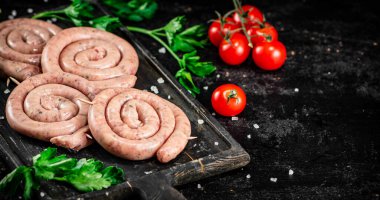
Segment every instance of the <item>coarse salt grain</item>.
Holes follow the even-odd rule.
[[[289,175],[293,175],[294,173],[295,172],[291,169],[289,169]]]
[[[244,79],[246,77],[248,76],[245,74],[243,74]]]
[[[373,42],[373,46],[378,46],[378,43],[377,42]]]
[[[11,13],[14,17],[15,16],[17,15],[17,11],[16,10],[12,10]]]
[[[214,111],[212,114],[214,117],[216,115]]]
[[[153,86],[150,87],[150,90],[156,94],[160,93],[159,92],[157,87],[153,85]]]
[[[152,171],[145,171],[144,173],[147,175],[153,173]]]
[[[57,18],[51,18],[52,21],[55,22],[57,21]],[[92,22],[92,21],[91,20],[91,22]]]
[[[220,74],[218,74],[217,73],[216,78],[220,78]]]
[[[246,176],[247,179],[250,179],[251,177],[250,173],[249,175],[248,173]]]
[[[226,72],[225,76],[228,77],[229,76],[229,72]]]
[[[109,196],[109,192],[106,192],[105,195],[108,196]]]
[[[4,94],[7,94],[11,92],[9,91],[11,90],[7,89],[5,91],[4,89]]]
[[[166,49],[163,47],[159,49],[158,52],[162,54],[165,54],[166,53]]]
[[[248,134],[247,137],[249,139],[251,139],[251,134]]]
[[[93,21],[89,21],[89,24],[92,25],[93,23]]]
[[[43,197],[45,196],[45,193],[44,192],[40,192],[40,196]]]
[[[220,144],[218,142],[214,142],[214,145],[217,146]]]
[[[203,124],[204,122],[204,120],[200,119],[198,119],[198,124]]]
[[[292,51],[290,52],[293,57],[296,53],[295,52],[295,51]]]
[[[171,99],[171,96],[169,94],[167,98],[170,99]]]
[[[49,0],[44,0],[45,3],[49,2],[47,1]]]
[[[259,128],[260,128],[258,124],[254,124],[254,126],[253,124],[254,128],[258,129]]]
[[[270,178],[270,181],[273,182],[277,182],[277,178]]]
[[[28,8],[27,11],[27,13],[33,13],[33,9],[32,8]]]
[[[46,21],[46,22],[51,23],[53,22],[49,19],[47,20]]]
[[[163,78],[161,77],[157,79],[157,81],[160,85],[161,84],[165,82]]]
[[[197,184],[197,188],[200,189],[202,188],[201,184]]]
[[[231,118],[233,121],[237,121],[238,119],[238,117],[233,117]]]
[[[327,48],[327,52],[330,52],[331,50],[331,48]]]
[[[299,90],[300,89],[296,88],[295,87],[294,92],[299,92]]]
[[[203,88],[204,90],[208,90],[208,86],[204,86]]]
[[[13,15],[9,15],[8,18],[9,19],[14,19],[14,16]]]

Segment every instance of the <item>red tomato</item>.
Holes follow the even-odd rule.
[[[211,99],[212,106],[217,113],[224,116],[235,116],[241,113],[244,109],[246,105],[246,97],[245,93],[239,86],[232,84],[224,84],[215,89],[213,92]]]
[[[278,39],[278,34],[275,28],[270,24],[266,22],[265,22],[263,27],[257,26],[259,25],[251,26],[251,27],[247,29],[247,34],[251,36],[251,41],[253,45],[254,45],[260,42],[266,42],[277,41]]]
[[[219,54],[221,58],[226,64],[233,65],[238,65],[244,62],[248,57],[250,52],[250,48],[248,45],[248,41],[246,37],[243,34],[239,33],[235,33],[229,39],[223,39],[219,46]]]
[[[257,66],[264,70],[275,70],[280,68],[284,63],[286,59],[286,49],[284,45],[279,41],[275,41],[271,42],[261,42],[257,44],[256,45],[253,50],[252,55],[253,60]]]
[[[253,6],[249,5],[243,5],[242,8],[243,12],[241,13],[243,18],[245,18],[246,19],[248,24],[257,24],[257,20],[258,21],[261,23],[263,23],[264,19],[264,17],[261,11],[257,8]],[[238,24],[240,24],[240,20],[239,16],[237,12],[236,11],[233,15],[233,20]]]
[[[228,17],[225,20],[224,24],[223,22],[223,27],[222,29],[222,25],[219,20],[214,21],[210,26],[208,31],[208,35],[210,40],[213,45],[218,46],[223,39],[226,34],[231,31],[239,28],[240,27],[236,24],[235,23],[232,18]]]

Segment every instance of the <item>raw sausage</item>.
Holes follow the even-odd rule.
[[[111,153],[119,157],[132,160],[142,160],[150,158],[156,154],[159,161],[165,163],[170,161],[176,157],[185,147],[191,132],[191,128],[189,120],[182,110],[175,105],[151,93],[131,88],[127,89],[108,89],[103,91],[96,95],[90,108],[88,116],[89,127],[94,138],[101,146]]]
[[[101,90],[108,88],[125,87],[129,88],[134,86],[136,79],[135,74],[136,74],[139,62],[137,54],[133,47],[125,40],[111,33],[93,28],[87,27],[76,27],[66,29],[62,31],[49,41],[43,51],[41,60],[43,72],[51,72],[62,71],[78,75],[89,80],[91,85]]]
[[[11,76],[21,81],[29,77],[40,73],[40,60],[42,51],[45,45],[50,38],[57,34],[62,29],[57,26],[44,21],[24,18],[20,18],[2,22],[0,25],[0,71],[3,71],[6,75]]]
[[[13,90],[8,99],[6,106],[6,114],[8,122],[13,129],[24,135],[45,141],[50,141],[58,145],[76,150],[83,148],[92,142],[87,138],[85,134],[89,132],[87,127],[87,117],[89,105],[79,100],[82,99],[88,101],[95,96],[95,90],[87,86],[88,81],[79,76],[67,73],[59,72],[57,73],[45,73],[31,77],[25,80]]]

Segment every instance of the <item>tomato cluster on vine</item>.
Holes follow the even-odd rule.
[[[208,36],[212,44],[219,48],[219,56],[227,65],[239,65],[246,61],[250,54],[252,47],[252,58],[256,66],[264,70],[276,70],[282,67],[286,59],[286,49],[282,42],[278,41],[278,33],[275,27],[266,21],[264,15],[257,7],[250,5],[243,5],[236,11],[219,18],[219,19],[213,21],[208,30]]]

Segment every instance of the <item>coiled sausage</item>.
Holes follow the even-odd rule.
[[[137,70],[139,62],[137,54],[133,47],[125,40],[111,33],[93,28],[87,27],[75,27],[63,30],[52,39],[48,43],[43,51],[41,60],[43,72],[49,72],[62,71],[78,75],[89,80],[91,85],[101,90],[109,88],[122,87],[133,87],[136,80],[135,74]]]
[[[91,143],[91,140],[87,139],[85,134],[88,132],[87,121],[87,117],[89,106],[87,103],[83,103],[80,99],[88,101],[95,95],[94,89],[87,86],[87,80],[72,74],[59,72],[57,73],[45,73],[31,77],[25,80],[13,90],[8,99],[6,106],[6,114],[9,125],[15,130],[24,135],[44,141],[50,141],[57,145],[76,150],[83,148]]]
[[[173,104],[151,93],[131,88],[127,89],[108,89],[98,93],[93,101],[94,104],[90,107],[88,118],[89,127],[94,138],[101,146],[111,153],[119,157],[132,160],[142,160],[150,158],[156,154],[159,161],[165,163],[175,158],[185,147],[191,132],[191,128],[189,120],[182,110]]]
[[[45,45],[50,38],[57,34],[62,29],[57,26],[44,21],[24,18],[20,18],[18,19],[8,20],[0,23],[0,71],[3,71],[6,75],[11,76],[21,81],[29,77],[40,73],[40,62],[41,54]]]

